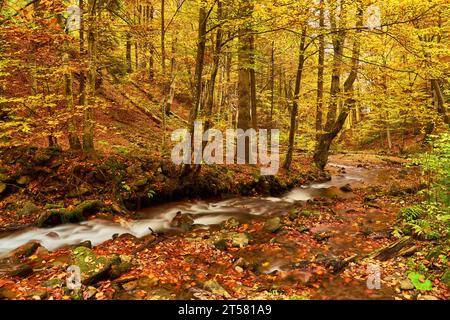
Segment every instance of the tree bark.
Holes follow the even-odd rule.
[[[352,51],[351,70],[347,78],[344,83],[344,93],[349,97],[345,99],[342,108],[337,119],[335,120],[337,104],[337,94],[340,88],[335,86],[340,83],[340,66],[342,62],[342,45],[346,34],[338,29],[339,37],[333,40],[334,52],[334,58],[333,75],[335,83],[331,85],[330,92],[332,96],[330,103],[330,109],[334,110],[334,114],[329,111],[327,117],[327,124],[325,128],[326,132],[320,134],[317,141],[313,157],[314,163],[320,170],[324,170],[328,160],[329,152],[330,147],[334,139],[342,129],[346,120],[350,109],[356,104],[352,97],[353,93],[353,85],[357,77],[359,66],[360,44],[360,38],[361,28],[363,24],[363,11],[362,4],[358,1],[356,28]],[[334,18],[331,25],[335,24]],[[340,57],[335,56],[340,55]]]
[[[294,95],[291,112],[290,123],[289,140],[289,144],[287,153],[285,161],[283,167],[287,170],[289,170],[292,161],[295,144],[295,137],[297,126],[298,102],[300,94],[302,77],[305,59],[305,54],[306,26],[302,30],[299,49],[299,55],[295,86]]]
[[[94,131],[93,108],[95,103],[96,89],[97,58],[96,57],[97,52],[96,35],[96,19],[97,11],[95,6],[96,2],[95,0],[89,0],[88,13],[89,20],[88,37],[88,53],[89,65],[87,87],[87,105],[84,112],[83,144],[83,150],[88,153],[92,153],[94,150]]]
[[[322,130],[323,106],[324,82],[324,68],[325,46],[325,39],[323,34],[325,25],[324,20],[324,0],[320,0],[319,23],[319,30],[320,34],[318,38],[319,42],[318,62],[317,85],[316,111],[316,122],[315,120],[316,138],[320,134]]]
[[[433,95],[436,103],[437,109],[437,110],[442,116],[445,124],[450,124],[450,118],[447,113],[447,111],[445,105],[444,99],[439,83],[440,82],[436,79],[432,79],[431,82],[431,86],[433,90]]]
[[[250,74],[251,94],[251,112],[252,128],[257,129],[257,107],[256,84],[256,78],[255,69],[256,67],[255,62],[256,64],[255,57],[255,35],[251,33],[250,38],[250,64],[251,66],[249,70]]]

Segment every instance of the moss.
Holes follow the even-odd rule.
[[[80,268],[81,275],[81,279],[83,284],[89,284],[94,283],[104,278],[106,278],[111,267],[111,261],[108,257],[102,256],[97,256],[93,251],[88,248],[84,247],[76,247],[72,252],[72,258],[73,264]]]

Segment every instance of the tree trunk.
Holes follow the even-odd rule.
[[[166,58],[165,47],[165,0],[161,0],[161,60],[162,72],[163,76],[165,76],[166,66],[165,62]]]
[[[350,109],[356,104],[352,97],[353,85],[356,80],[359,66],[360,44],[360,38],[361,28],[363,24],[363,10],[362,5],[359,0],[358,3],[356,28],[352,51],[351,70],[344,84],[344,93],[351,97],[345,99],[339,115],[335,121],[337,105],[337,94],[339,91],[339,86],[335,87],[340,83],[340,66],[342,62],[342,46],[346,34],[339,30],[338,31],[339,36],[333,40],[334,52],[334,61],[332,79],[335,83],[331,85],[330,92],[332,97],[329,108],[335,113],[329,111],[327,115],[327,124],[325,128],[326,132],[320,134],[317,141],[313,157],[315,164],[320,170],[324,170],[328,160],[330,146],[334,139],[342,129],[346,120]],[[332,20],[332,25],[336,23]]]
[[[153,82],[154,78],[154,50],[153,43],[149,43],[149,82]],[[154,9],[153,4],[150,9],[150,13],[149,19],[150,23],[152,23],[154,18]]]
[[[93,0],[89,0],[89,7],[88,5],[89,12],[88,17],[89,17],[88,40],[88,53],[89,65],[87,87],[87,100],[88,105],[85,109],[84,114],[83,143],[83,150],[88,153],[94,152],[94,131],[93,108],[95,104],[96,90],[96,75],[97,61],[96,56],[97,50],[96,45],[96,17],[97,13],[95,5],[97,1]]]
[[[172,43],[171,61],[170,78],[169,92],[167,100],[165,113],[170,116],[174,97],[175,93],[175,87],[176,85],[175,80],[176,62],[175,58],[176,50],[176,44],[177,40],[176,37]]]
[[[432,89],[434,94],[433,95],[436,103],[437,109],[437,110],[443,117],[444,123],[446,124],[450,124],[450,118],[447,114],[447,111],[445,106],[444,99],[439,83],[440,82],[436,79],[432,79],[431,82]]]
[[[65,90],[65,94],[67,106],[67,108],[72,116],[74,112],[73,88],[73,80],[71,71],[67,71],[64,75]],[[68,120],[68,125],[69,145],[71,150],[81,150],[81,144],[79,139],[76,133],[75,126],[72,119]],[[69,59],[69,54],[66,53],[63,60],[66,65],[68,65]]]
[[[305,26],[302,30],[301,41],[300,39],[299,55],[295,86],[294,96],[293,103],[291,111],[290,125],[289,138],[289,144],[285,162],[283,166],[286,170],[289,170],[292,161],[293,153],[295,145],[295,136],[297,125],[298,103],[299,98],[300,94],[302,77],[305,59],[305,50],[306,30]]]
[[[321,133],[322,129],[322,121],[324,85],[324,67],[325,45],[325,39],[323,34],[325,25],[324,20],[324,0],[320,0],[319,6],[320,4],[319,29],[320,34],[319,37],[318,67],[317,80],[317,89],[316,112],[316,122],[315,120],[316,137]]]
[[[216,79],[219,68],[220,57],[221,53],[222,41],[222,29],[219,27],[216,33],[215,45],[214,49],[213,58],[213,63],[211,73],[209,86],[208,91],[208,98],[206,106],[206,116],[207,122],[206,121],[205,131],[211,127],[211,120],[214,103],[214,99],[215,87]],[[222,2],[218,0],[218,5],[217,18],[220,24],[222,16]]]
[[[256,84],[256,80],[255,69],[256,67],[255,62],[256,64],[255,57],[255,35],[251,33],[250,38],[250,64],[251,66],[249,70],[250,74],[251,94],[251,112],[252,128],[257,129],[257,107]]]
[[[131,51],[132,49],[131,36],[128,32],[126,35],[126,56],[127,68],[127,72],[130,73],[132,72],[132,55]]]

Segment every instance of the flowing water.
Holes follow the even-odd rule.
[[[66,224],[48,228],[41,228],[31,227],[19,231],[0,234],[0,256],[4,255],[18,247],[32,240],[40,241],[43,246],[50,250],[54,250],[64,246],[76,244],[89,239],[94,246],[110,239],[114,235],[127,233],[140,237],[150,234],[152,231],[159,232],[171,230],[170,223],[178,212],[191,214],[194,218],[195,224],[207,226],[219,224],[233,216],[241,221],[248,220],[256,216],[276,215],[285,212],[297,201],[304,201],[318,197],[325,197],[335,195],[348,196],[338,188],[348,183],[363,182],[371,176],[367,169],[333,164],[329,166],[338,167],[349,172],[333,176],[331,180],[323,183],[314,183],[295,188],[280,197],[239,197],[223,200],[205,201],[191,200],[168,203],[144,209],[140,213],[143,218],[138,220],[115,222],[99,219],[95,219],[73,224]]]
[[[190,200],[173,202],[147,208],[139,212],[142,218],[137,220],[114,222],[97,218],[79,223],[61,225],[50,228],[38,228],[32,227],[17,231],[0,234],[0,257],[5,257],[14,249],[32,240],[40,241],[43,246],[50,250],[54,250],[69,245],[73,245],[89,239],[94,246],[110,239],[115,235],[127,233],[138,237],[142,237],[149,234],[153,231],[157,232],[172,231],[171,222],[178,212],[191,214],[194,219],[194,223],[204,228],[218,224],[232,217],[242,222],[256,218],[282,214],[290,211],[296,202],[301,202],[320,197],[331,197],[350,198],[355,195],[351,192],[342,192],[339,187],[349,184],[353,186],[360,184],[374,183],[379,177],[379,170],[338,164],[330,164],[335,173],[330,181],[305,185],[293,189],[279,197],[238,197],[216,200]],[[329,279],[324,279],[323,285],[316,292],[313,298],[358,299],[388,298],[392,296],[389,288],[369,292],[362,281],[354,281],[348,284],[343,282],[338,276],[330,275]],[[354,243],[354,237],[360,230],[352,227],[355,221],[351,221],[340,226],[317,225],[311,231],[316,232],[322,230],[333,230],[335,236],[327,243],[334,255],[340,254],[350,248],[354,252],[359,252]],[[295,256],[295,246],[287,247],[278,255],[271,253],[258,252],[256,257],[245,257],[255,262],[270,261],[270,265],[264,270],[259,270],[265,273],[276,272],[291,269],[292,265],[291,257]],[[368,212],[361,218],[368,220],[380,219],[378,212]],[[307,269],[299,272],[302,277],[308,278],[311,274]],[[316,248],[311,248],[315,253],[319,253]]]

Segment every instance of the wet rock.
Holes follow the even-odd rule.
[[[130,262],[122,261],[120,258],[119,261],[120,262],[112,263],[111,268],[109,272],[109,278],[112,279],[118,278],[120,275],[124,273],[129,271],[132,267],[132,263]]]
[[[298,218],[299,214],[298,210],[294,209],[289,213],[288,218],[290,218],[288,219],[292,221]]]
[[[82,221],[89,216],[99,211],[103,208],[103,203],[98,200],[86,200],[79,204],[72,210],[62,208],[60,209],[52,209],[45,212],[40,216],[36,224],[39,227],[43,227],[54,226],[63,223],[74,223]]]
[[[23,278],[27,277],[33,273],[33,268],[29,265],[25,264],[21,264],[21,265],[14,266],[12,270],[10,270],[9,275],[12,276]]]
[[[27,201],[26,201],[23,206],[18,212],[18,213],[20,217],[28,217],[41,211],[42,210],[31,202]]]
[[[323,241],[328,239],[333,236],[331,231],[319,231],[315,233],[314,232],[313,238],[318,241]]]
[[[148,179],[149,178],[145,177],[144,178],[136,180],[133,185],[137,188],[143,187],[148,184]]]
[[[267,220],[264,224],[264,228],[266,231],[274,233],[278,231],[282,227],[281,220],[279,217],[275,217]]]
[[[405,279],[401,281],[400,280],[399,286],[400,284],[400,289],[403,290],[413,290],[415,287],[413,283],[412,283],[410,279]]]
[[[45,290],[38,290],[30,292],[27,296],[35,300],[42,300],[47,298],[48,296],[48,292]]]
[[[297,231],[301,233],[307,232],[311,229],[310,228],[304,225],[300,225],[297,227]]]
[[[79,266],[81,273],[81,277],[82,283],[86,285],[91,284],[108,277],[108,273],[111,267],[111,259],[107,257],[103,256],[97,256],[93,251],[88,248],[82,247],[78,247],[72,251],[72,258],[73,264]]]
[[[350,184],[345,184],[345,185],[340,187],[340,190],[344,192],[349,192],[353,191],[353,190]]]
[[[244,258],[240,257],[233,263],[233,266],[238,266],[244,268],[249,266],[249,264]]]
[[[212,293],[216,295],[222,296],[226,298],[231,298],[230,294],[215,280],[212,279],[207,281],[204,284],[204,288]]]
[[[242,273],[244,271],[242,267],[238,266],[236,266],[235,269],[238,273]]]
[[[58,278],[54,279],[50,279],[43,282],[43,287],[50,288],[63,287],[66,283],[66,281],[62,279],[57,279]]]
[[[130,281],[122,284],[122,288],[127,291],[130,291],[135,289],[138,285],[138,281],[136,280],[132,281]]]
[[[86,289],[83,293],[83,299],[86,300],[90,299],[95,296],[96,292],[97,294],[97,289],[95,287],[91,286],[90,286],[86,288]]]
[[[219,250],[226,251],[228,247],[226,239],[219,239],[218,241],[214,242],[214,247]]]
[[[170,224],[170,226],[175,228],[179,228],[184,231],[188,231],[191,230],[194,223],[194,220],[191,214],[183,214],[179,211],[173,219]]]
[[[48,249],[42,246],[39,246],[35,252],[35,256],[36,254],[37,256],[42,258],[43,257],[47,256],[49,253]]]
[[[90,240],[85,240],[87,241],[84,241],[78,244],[77,247],[83,247],[91,249],[92,248],[92,244]]]
[[[234,228],[240,225],[239,221],[236,218],[232,217],[223,222],[223,228],[229,229]]]
[[[241,248],[248,245],[249,241],[248,237],[246,234],[242,233],[235,233],[231,235],[232,246],[235,247],[239,247]]]
[[[24,185],[28,184],[30,182],[30,178],[27,176],[20,176],[16,181],[16,183],[23,186]]]
[[[46,236],[53,239],[57,239],[59,238],[59,234],[56,232],[53,231],[48,233],[47,232]]]
[[[441,281],[449,287],[450,287],[450,270],[447,270],[441,278]]]
[[[23,245],[16,249],[12,252],[12,256],[16,257],[17,258],[24,258],[33,255],[40,245],[40,243],[36,241],[31,241]]]

